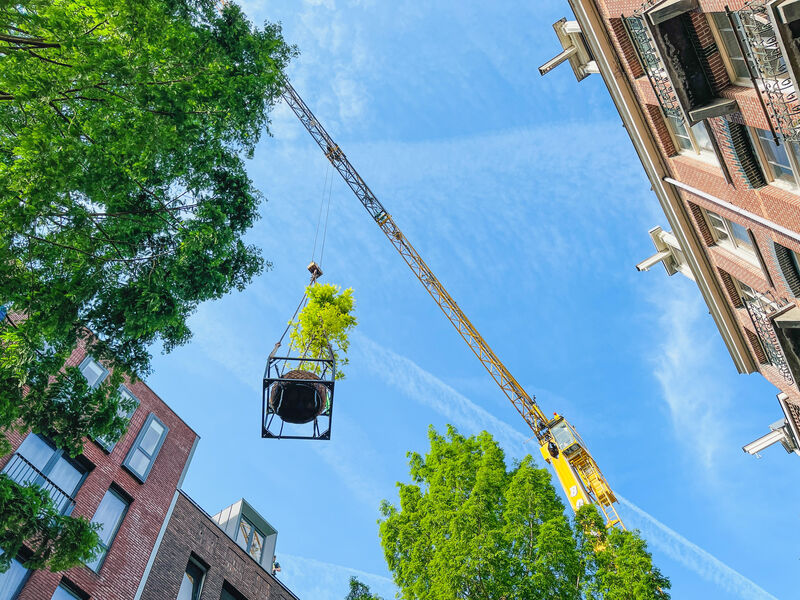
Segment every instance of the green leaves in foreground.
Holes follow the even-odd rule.
[[[54,506],[46,492],[35,486],[21,486],[0,473],[0,548],[4,551],[0,555],[0,572],[5,572],[9,567],[12,559],[18,555],[24,543],[31,552],[25,561],[25,566],[30,569],[48,568],[53,571],[60,571],[94,559],[99,540],[96,526],[83,517],[70,517],[62,515]]]
[[[257,218],[261,197],[245,172],[244,157],[251,156],[282,90],[283,72],[296,50],[284,42],[279,25],[253,26],[235,3],[204,0],[23,0],[0,6],[0,303],[10,311],[0,324],[0,453],[10,450],[2,435],[11,428],[45,434],[73,455],[80,452],[84,436],[116,438],[124,429],[118,387],[124,373],[138,377],[150,372],[150,347],[160,344],[166,352],[190,339],[188,319],[201,302],[244,288],[266,265],[259,250],[242,240]],[[80,521],[57,517],[28,503],[28,511],[18,513],[15,531],[1,521],[0,540],[7,560],[21,533],[41,535],[50,554],[47,565],[65,568],[91,548],[91,536],[81,535]],[[60,371],[64,362],[78,344],[115,373],[100,389],[89,389],[75,368]]]
[[[574,523],[564,514],[564,506],[551,483],[549,472],[536,468],[530,455],[508,471],[503,451],[487,432],[465,438],[449,425],[446,437],[430,428],[430,451],[424,456],[409,452],[411,484],[399,483],[400,507],[384,501],[381,507],[380,535],[387,563],[404,600],[433,600],[523,598],[527,600],[609,599],[652,600],[668,598],[669,581],[654,568],[645,543],[636,532],[607,530],[594,506],[584,507]]]

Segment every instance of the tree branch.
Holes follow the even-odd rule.
[[[28,49],[27,52],[33,56],[43,61],[51,63],[57,65],[71,68],[75,67],[72,65],[67,63],[63,63],[55,60],[44,57],[38,54],[32,50]]]

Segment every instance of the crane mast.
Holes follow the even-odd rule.
[[[341,150],[288,81],[285,81],[283,98],[370,215],[409,267],[523,418],[538,440],[543,458],[552,465],[573,509],[577,511],[584,503],[595,502],[603,513],[609,526],[622,524],[615,507],[616,497],[580,438],[570,424],[561,416],[548,420],[532,396],[528,394],[501,361],[405,236],[389,214]]]

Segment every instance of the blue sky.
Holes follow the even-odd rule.
[[[295,86],[454,297],[519,380],[547,412],[560,411],[576,425],[623,502],[619,509],[626,523],[645,532],[658,565],[673,580],[673,598],[765,599],[793,597],[798,558],[797,527],[798,460],[773,447],[760,461],[743,454],[740,446],[762,434],[779,415],[774,389],[758,375],[738,376],[694,285],[680,275],[668,279],[662,268],[638,274],[633,265],[654,252],[646,230],[666,223],[599,75],[578,84],[566,65],[541,78],[536,68],[559,50],[550,24],[569,13],[566,1],[485,3],[351,0],[253,1],[243,3],[253,21],[282,20],[286,38],[302,50],[289,72]],[[266,358],[291,315],[305,285],[319,207],[329,169],[325,158],[290,111],[282,104],[273,112],[272,137],[264,137],[248,170],[268,200],[250,237],[275,265],[244,292],[201,307],[192,320],[193,342],[157,359],[149,383],[202,437],[184,488],[211,513],[244,496],[277,528],[281,578],[303,599],[338,600],[346,594],[348,577],[355,573],[388,599],[394,592],[376,532],[380,499],[396,499],[396,481],[407,480],[406,451],[425,451],[427,427],[453,423],[464,433],[493,432],[511,458],[537,452],[522,421],[345,185],[334,179],[323,280],[354,288],[360,325],[353,337],[347,379],[337,384],[333,439],[329,442],[264,441],[259,437],[260,380]]]

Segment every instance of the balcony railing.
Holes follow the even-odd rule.
[[[770,118],[778,132],[788,142],[800,142],[800,99],[791,76],[786,58],[783,53],[778,32],[774,28],[767,3],[762,0],[753,0],[734,13],[741,25],[741,29],[733,28],[737,34],[742,33],[742,42],[750,56],[750,63],[754,68],[754,75],[758,81],[760,90],[767,106]]]
[[[665,114],[683,120],[683,113],[668,73],[663,63],[648,29],[644,22],[644,17],[638,14],[623,18],[623,22],[632,41],[639,59],[655,92],[658,102]],[[642,10],[646,7],[646,3]]]
[[[48,478],[38,469],[23,456],[19,453],[15,453],[3,469],[2,473],[20,485],[35,485],[47,492],[57,509],[63,514],[69,513],[72,509],[75,503],[75,499]]]
[[[769,298],[759,299],[744,299],[744,304],[756,330],[757,335],[764,349],[768,362],[778,370],[788,383],[794,383],[794,378],[790,367],[783,350],[773,322],[774,317],[784,312],[789,305],[788,301],[778,304],[770,293]]]

